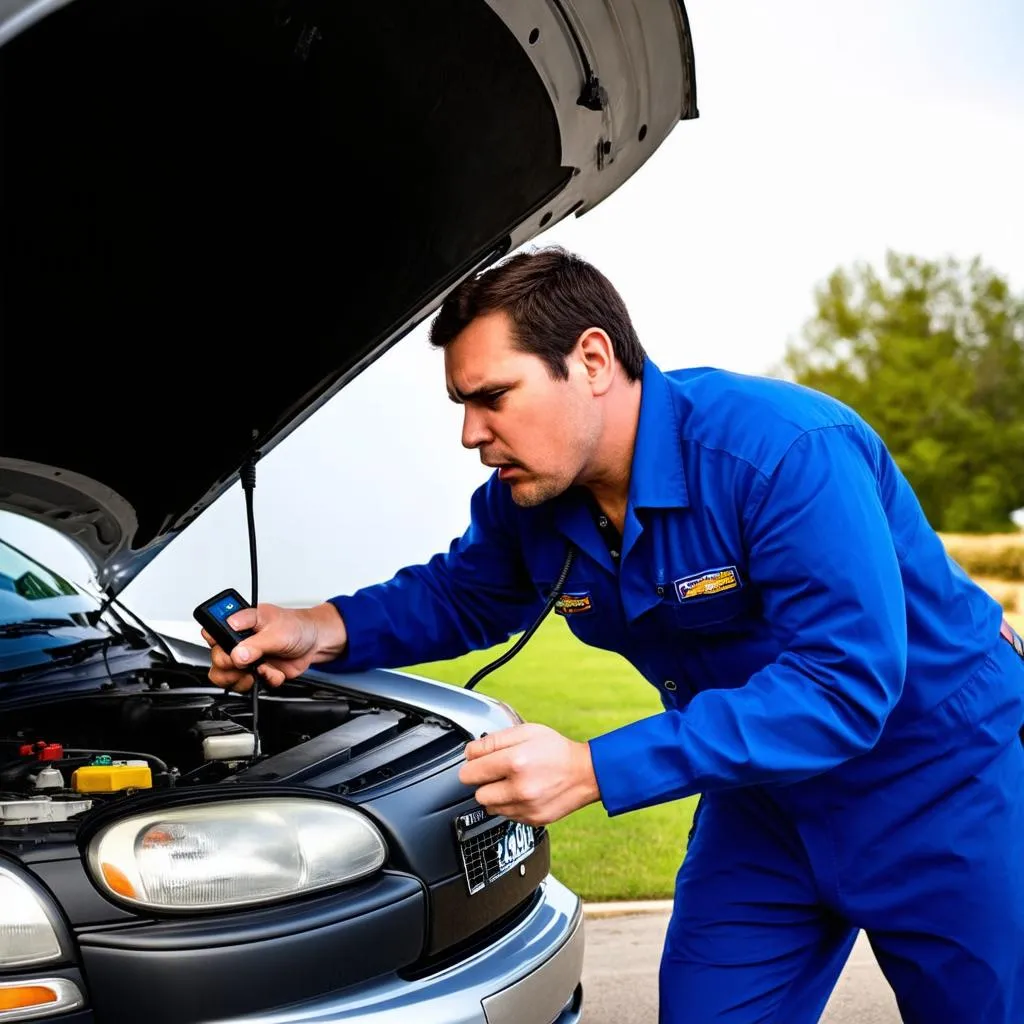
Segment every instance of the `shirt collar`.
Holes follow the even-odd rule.
[[[688,495],[683,468],[680,424],[669,380],[648,356],[644,362],[639,420],[633,455],[629,491],[629,504],[634,508],[681,508],[689,506]]]

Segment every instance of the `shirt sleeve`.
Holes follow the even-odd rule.
[[[495,645],[526,628],[545,604],[529,577],[511,510],[493,475],[472,497],[470,525],[462,536],[453,541],[447,553],[439,553],[424,564],[402,568],[388,581],[328,599],[340,612],[350,637],[342,657],[316,666],[319,671],[350,672],[373,668],[393,668],[448,658]]]
[[[593,739],[589,744],[605,810],[614,814],[706,791],[756,784],[790,783],[819,774],[870,749],[878,740],[888,715],[902,694],[907,658],[906,610],[900,566],[879,489],[870,437],[849,426],[833,426],[805,432],[792,444],[771,475],[755,483],[743,514],[750,580],[761,592],[764,613],[783,649],[778,658],[737,688],[707,689],[695,695],[683,709],[665,711]]]

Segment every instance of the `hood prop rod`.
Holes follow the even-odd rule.
[[[255,608],[258,603],[258,564],[253,499],[256,472],[255,465],[261,454],[257,449],[249,454],[240,470],[240,478],[245,498],[250,559],[251,590],[250,603]],[[261,758],[261,746],[259,732],[259,701],[260,677],[257,666],[253,666],[253,684],[251,690],[252,729],[254,740],[253,760]],[[258,431],[253,430],[253,441],[258,435]]]

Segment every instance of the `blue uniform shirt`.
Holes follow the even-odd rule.
[[[590,748],[603,804],[610,815],[722,787],[794,783],[842,766],[908,726],[959,688],[1000,641],[1001,607],[950,560],[904,477],[873,430],[848,407],[823,394],[783,381],[703,368],[663,373],[648,359],[643,375],[641,407],[620,556],[613,558],[592,513],[587,493],[577,488],[536,508],[516,507],[507,486],[492,477],[472,495],[470,527],[445,553],[352,595],[331,598],[349,627],[346,655],[321,669],[347,671],[432,661],[491,646],[526,628],[542,608],[572,543],[579,549],[558,610],[581,641],[622,654],[658,689],[665,711],[591,739]],[[993,695],[993,702],[1012,703],[1004,727],[1015,732],[1021,723],[1020,679],[1011,681],[1019,696]]]

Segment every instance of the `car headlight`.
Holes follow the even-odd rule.
[[[222,909],[277,900],[357,880],[379,870],[386,858],[386,846],[378,829],[361,813],[323,800],[285,797],[203,804],[134,815],[111,824],[97,834],[88,845],[87,859],[92,876],[103,889],[117,898],[150,909],[176,911]]]
[[[45,906],[32,888],[21,877],[0,866],[0,967],[14,967],[46,962],[61,957],[61,946]]]

